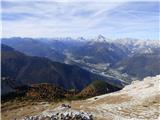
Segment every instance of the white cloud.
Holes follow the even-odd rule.
[[[92,3],[85,3],[85,5],[82,4],[84,3],[69,3],[71,4],[65,3],[45,2],[36,2],[30,3],[26,2],[18,2],[14,3],[9,3],[13,6],[9,8],[7,7],[3,7],[3,14],[7,14],[7,13],[11,15],[13,14],[22,15],[26,13],[27,13],[27,16],[22,17],[17,20],[4,20],[3,23],[3,36],[16,35],[31,36],[35,34],[35,31],[37,36],[39,35],[36,33],[40,33],[43,31],[47,33],[44,33],[48,36],[55,33],[64,34],[64,32],[69,33],[73,33],[77,32],[84,31],[84,32],[91,27],[101,20],[101,15],[99,14],[102,14],[108,10],[112,9],[118,5],[119,4],[112,4]],[[40,37],[43,34],[39,34]]]
[[[3,30],[3,37],[19,36],[28,37],[44,37],[67,36],[95,36],[98,34],[114,34],[122,30],[124,32],[128,30],[127,32],[132,32],[129,30],[137,27],[138,31],[138,25],[143,27],[144,23],[148,24],[151,19],[151,25],[148,25],[148,27],[152,26],[153,21],[149,14],[148,19],[145,15],[146,20],[142,21],[142,19],[134,13],[139,12],[138,10],[128,11],[123,10],[123,6],[130,8],[132,6],[123,1],[117,2],[118,1],[107,2],[103,0],[99,2],[92,0],[92,2],[88,0],[86,1],[82,0],[78,0],[78,2],[71,0],[72,1],[66,0],[44,0],[46,1],[38,0],[31,1],[29,0],[25,0],[21,1],[15,0],[2,0],[2,14],[3,22],[2,20]]]

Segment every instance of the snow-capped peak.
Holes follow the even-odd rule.
[[[106,42],[106,38],[102,35],[99,35],[95,40],[98,42]]]
[[[101,35],[98,35],[96,38],[92,39],[89,41],[90,45],[97,43],[106,43],[107,41],[105,37]]]
[[[77,40],[80,41],[85,41],[87,40],[83,37],[78,37]]]

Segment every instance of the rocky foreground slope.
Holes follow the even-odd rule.
[[[135,81],[130,85],[126,86],[125,88],[118,92],[113,93],[95,97],[93,98],[82,101],[72,103],[72,106],[75,106],[76,108],[86,110],[91,112],[93,116],[96,116],[96,118],[104,120],[124,120],[126,119],[139,120],[143,119],[148,120],[153,120],[160,119],[160,92],[160,75],[158,75],[154,77],[148,77],[143,80],[144,81]]]
[[[148,77],[146,78],[142,81],[135,81],[130,85],[126,86],[125,88],[118,92],[103,95],[94,97],[86,100],[77,101],[73,101],[70,103],[71,107],[72,108],[63,106],[50,110],[46,110],[36,116],[30,116],[23,119],[24,120],[35,120],[37,119],[33,117],[39,117],[45,119],[51,119],[51,115],[52,117],[57,117],[60,115],[64,117],[64,120],[71,120],[67,117],[69,116],[74,117],[78,114],[78,118],[73,120],[90,120],[94,119],[99,120],[147,120],[156,120],[160,119],[160,113],[159,109],[160,101],[160,75],[158,75],[154,77]],[[55,119],[53,118],[53,120],[58,120],[60,119]]]

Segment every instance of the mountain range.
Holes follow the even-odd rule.
[[[2,72],[1,74],[3,79],[2,82],[2,95],[5,94],[16,91],[23,86],[27,86],[30,87],[35,84],[40,84],[45,83],[49,85],[53,85],[58,87],[62,87],[65,90],[72,90],[80,91],[88,85],[95,80],[102,80],[106,82],[107,82],[109,88],[107,89],[113,88],[117,88],[116,90],[121,88],[123,87],[122,82],[117,79],[115,79],[108,77],[101,76],[97,74],[92,73],[86,70],[75,65],[68,65],[64,63],[54,62],[44,57],[39,57],[26,55],[6,45],[2,44],[1,55],[2,60],[1,62]]]
[[[30,120],[35,118],[31,115],[41,115],[37,118],[50,119],[55,115],[64,117],[65,115],[68,120],[68,115],[80,114],[77,117],[86,115],[97,119],[131,119],[129,118],[138,119],[151,119],[158,118],[158,91],[157,93],[160,70],[160,41],[129,39],[130,38],[113,40],[107,39],[100,34],[97,38],[91,39],[80,38],[76,39],[70,38],[25,38],[3,38],[1,46],[1,82],[2,118],[7,120],[14,117],[16,118],[14,119],[23,118]],[[149,75],[151,77],[144,78]]]
[[[39,38],[35,39],[31,38],[19,38],[21,37],[13,38],[3,38],[2,43],[12,47],[17,50],[28,55],[33,56],[44,57],[49,59],[53,61],[59,62],[71,65],[75,65],[87,70],[93,73],[98,74],[105,77],[111,77],[129,83],[135,79],[141,79],[147,76],[151,75],[155,75],[160,73],[159,66],[160,46],[160,42],[157,40],[142,40],[126,38],[127,39],[118,39],[114,40],[108,39],[101,35],[93,39],[86,39],[82,37],[75,39],[69,37],[67,38],[49,38],[51,39],[43,38]],[[158,62],[152,62],[155,58]],[[133,67],[135,69],[132,69],[132,65]]]

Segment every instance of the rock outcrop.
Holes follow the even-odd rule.
[[[69,105],[62,104],[62,105],[52,110],[47,110],[38,115],[34,116],[29,116],[25,117],[22,119],[20,120],[93,120],[93,116],[89,113],[85,112],[72,109],[71,110],[71,106]]]

